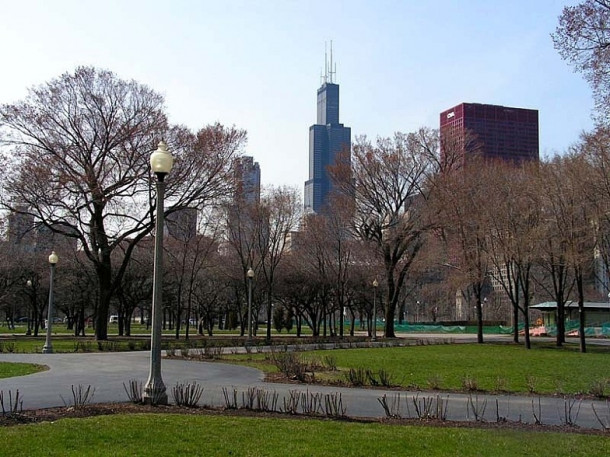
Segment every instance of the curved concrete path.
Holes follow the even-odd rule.
[[[49,370],[26,376],[0,379],[0,390],[5,391],[5,407],[8,408],[7,393],[18,389],[23,399],[23,409],[35,409],[59,406],[72,402],[71,385],[95,388],[94,402],[124,402],[129,400],[123,386],[133,379],[146,383],[149,369],[149,352],[120,352],[122,353],[48,354],[0,354],[0,361],[36,363],[49,366]],[[604,428],[593,412],[593,403],[605,427],[610,427],[610,404],[605,401],[594,401],[590,400],[567,402],[563,398],[504,395],[472,395],[432,392],[401,392],[400,413],[402,417],[416,417],[414,399],[422,408],[424,400],[432,402],[434,411],[438,397],[447,402],[447,420],[474,420],[473,405],[488,422],[495,422],[498,415],[512,421],[535,422],[537,416],[544,425],[560,425],[566,423],[566,407],[571,407],[571,419],[576,425],[586,428]],[[391,402],[398,392],[374,389],[343,388],[324,386],[265,383],[263,374],[256,369],[234,365],[173,359],[162,359],[162,377],[168,389],[168,397],[172,400],[171,389],[177,382],[197,382],[205,388],[201,403],[216,406],[224,406],[223,387],[239,391],[238,400],[241,405],[241,393],[252,387],[259,387],[279,394],[278,408],[282,405],[282,398],[289,395],[289,391],[295,391],[326,394],[340,392],[343,404],[347,409],[347,415],[355,417],[386,417],[378,400],[384,393]]]

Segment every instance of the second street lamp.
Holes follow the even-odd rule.
[[[50,280],[49,293],[48,312],[46,334],[46,340],[42,350],[43,353],[53,353],[53,350],[51,338],[52,327],[53,317],[53,295],[54,275],[55,267],[58,261],[58,257],[54,250],[52,252],[48,259],[50,266]]]
[[[150,404],[168,404],[168,398],[161,374],[161,347],[162,293],[163,259],[164,190],[165,186],[164,178],[171,171],[173,164],[173,157],[169,152],[165,142],[161,141],[158,145],[158,149],[151,154],[150,161],[151,168],[157,177],[156,184],[157,199],[156,204],[156,215],[153,284],[152,315],[151,346],[150,371],[148,380],[143,393],[143,402]]]
[[[247,272],[248,284],[248,342],[250,342],[252,338],[252,283],[254,276],[254,272],[252,268],[249,268]]]
[[[377,315],[376,308],[376,297],[378,285],[379,285],[377,279],[375,278],[372,284],[374,289],[373,311],[372,335],[372,341],[376,341],[376,319]]]

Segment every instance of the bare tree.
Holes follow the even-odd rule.
[[[295,230],[300,214],[301,203],[296,190],[291,188],[269,188],[257,206],[256,223],[256,238],[258,254],[260,258],[260,269],[264,278],[267,302],[266,307],[266,338],[269,342],[271,338],[272,316],[272,302],[274,295],[274,288],[276,271],[286,251],[288,239],[291,232]]]
[[[394,319],[402,288],[410,268],[423,244],[422,234],[431,227],[429,220],[424,214],[425,202],[428,196],[427,178],[436,171],[438,142],[437,131],[423,130],[409,134],[396,133],[393,138],[379,138],[375,145],[365,137],[358,138],[351,155],[351,162],[339,163],[333,173],[344,194],[352,196],[355,202],[354,217],[354,230],[362,240],[373,242],[377,248],[377,252],[384,265],[386,285],[384,289],[387,295],[384,301],[385,325],[385,337],[395,337]]]
[[[490,274],[505,291],[513,307],[514,339],[518,341],[518,330],[519,314],[523,317],[525,329],[525,344],[527,348],[531,347],[529,335],[529,307],[532,297],[532,268],[536,265],[541,234],[541,197],[535,186],[532,177],[537,171],[537,164],[526,163],[518,166],[498,162],[493,168],[493,175],[488,178],[487,198],[488,204],[483,207],[489,231],[486,245],[490,259],[493,265]]]
[[[483,343],[483,317],[482,306],[484,289],[491,266],[491,262],[486,247],[490,227],[485,222],[483,208],[487,203],[487,193],[489,185],[488,169],[492,164],[480,158],[472,157],[466,167],[458,170],[447,170],[437,176],[434,195],[431,203],[434,207],[447,249],[443,265],[448,268],[450,275],[458,278],[457,283],[471,290],[476,300],[477,328],[477,342]]]
[[[111,297],[119,286],[135,245],[150,232],[154,224],[153,186],[148,162],[150,154],[162,137],[167,140],[175,157],[175,167],[167,181],[168,213],[183,207],[201,207],[217,198],[224,196],[231,185],[230,170],[231,159],[245,141],[245,131],[215,125],[204,128],[195,135],[183,128],[169,127],[164,111],[162,96],[138,82],[121,80],[111,72],[81,66],[72,74],[66,73],[42,86],[32,89],[26,99],[15,104],[0,106],[1,143],[5,161],[11,165],[3,184],[2,205],[11,211],[29,214],[53,231],[76,239],[95,268],[99,286],[99,302],[96,319],[96,339],[107,339],[107,318]],[[120,248],[124,253],[118,265],[113,265],[112,252]]]
[[[570,63],[575,70],[583,74],[585,78],[592,87],[597,110],[600,120],[606,121],[610,119],[610,26],[610,0],[586,0],[575,6],[565,6],[559,18],[559,23],[552,37],[554,45],[563,59]]]

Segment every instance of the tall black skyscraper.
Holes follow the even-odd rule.
[[[330,66],[326,64],[321,86],[317,92],[317,123],[311,126],[309,130],[309,179],[305,182],[304,197],[305,213],[311,212],[320,213],[328,203],[328,198],[332,188],[332,183],[327,168],[334,164],[340,153],[344,151],[349,152],[351,148],[351,129],[345,126],[339,122],[339,86],[332,81],[334,75],[332,57],[332,43],[331,43]]]

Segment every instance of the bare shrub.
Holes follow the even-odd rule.
[[[17,389],[14,395],[14,400],[13,398],[13,394],[11,390],[8,391],[8,404],[5,404],[5,396],[4,391],[0,391],[0,406],[2,410],[2,416],[11,416],[22,413],[23,409],[23,400],[20,396],[19,390]]]
[[[471,412],[474,419],[479,422],[484,420],[484,415],[487,405],[487,399],[479,400],[478,394],[473,397],[473,394],[469,394],[467,405],[467,415],[470,419],[470,414]]]
[[[142,382],[135,379],[130,379],[127,386],[124,382],[123,385],[124,389],[128,397],[130,402],[137,404],[143,404],[143,386]]]
[[[288,377],[292,377],[302,382],[306,380],[306,378],[308,367],[307,362],[300,356],[292,352],[288,352],[284,353],[273,354],[272,361],[281,373]]]
[[[446,421],[448,405],[448,396],[444,401],[440,396],[419,398],[419,393],[411,399],[412,400],[415,410],[416,417],[421,420],[438,419]]]
[[[560,412],[560,419],[564,425],[575,426],[577,421],[580,410],[583,401],[575,398],[570,398],[564,397],[564,410],[562,415]]]
[[[223,387],[222,390],[225,402],[225,409],[236,409],[238,408],[237,401],[238,396],[237,391],[236,389],[232,389],[231,393],[226,387]]]
[[[345,417],[346,413],[346,407],[343,405],[341,393],[331,393],[329,394],[325,394],[324,397],[325,412],[326,416],[333,417]]]
[[[92,402],[94,396],[95,390],[91,385],[85,386],[80,384],[77,386],[71,385],[72,399],[72,404],[68,403],[60,394],[60,397],[66,407],[72,407],[75,409],[83,408]]]
[[[599,411],[595,408],[595,404],[592,403],[592,408],[595,416],[597,420],[605,431],[610,431],[610,400],[606,400],[606,412]]]
[[[192,408],[197,407],[204,390],[202,386],[195,382],[191,383],[177,383],[172,389],[172,394],[174,401],[177,406],[183,406]]]
[[[289,414],[294,414],[292,415],[298,414],[298,410],[301,397],[300,392],[295,390],[290,390],[288,397],[284,397],[283,402],[283,407],[282,411]]]
[[[541,400],[539,396],[538,398],[538,404],[536,409],[535,404],[533,399],[532,401],[532,412],[534,419],[536,425],[541,425],[542,423],[542,415]]]
[[[387,418],[396,418],[398,419],[402,417],[400,409],[401,399],[401,395],[397,392],[389,401],[388,399],[386,394],[376,400],[380,403],[384,411]]]

